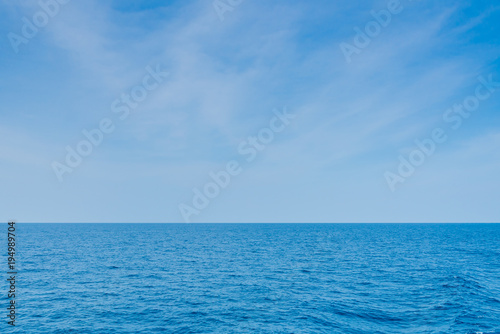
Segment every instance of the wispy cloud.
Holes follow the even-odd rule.
[[[379,177],[397,155],[410,148],[415,138],[426,134],[440,122],[444,110],[464,96],[481,73],[489,72],[498,52],[498,40],[476,38],[491,29],[483,24],[498,18],[498,7],[449,1],[437,3],[422,1],[410,3],[351,64],[347,64],[338,44],[353,37],[353,27],[362,25],[372,19],[370,11],[385,8],[385,0],[363,3],[320,1],[316,3],[283,0],[274,2],[246,1],[221,22],[210,1],[172,1],[167,4],[124,2],[70,1],[33,44],[18,54],[2,54],[3,88],[0,116],[2,127],[15,140],[2,142],[3,159],[15,164],[30,164],[32,169],[47,175],[40,187],[59,189],[94,203],[81,194],[84,180],[100,179],[95,188],[111,195],[115,184],[129,185],[137,194],[123,196],[123,201],[114,209],[116,220],[137,220],[140,215],[129,215],[128,207],[137,200],[148,210],[146,198],[153,191],[156,203],[149,208],[151,221],[176,220],[177,203],[189,197],[192,188],[203,181],[209,170],[222,166],[236,154],[238,143],[266,124],[274,108],[286,106],[297,116],[297,121],[259,159],[218,204],[206,212],[208,220],[237,220],[238,213],[262,205],[266,208],[238,220],[272,221],[278,217],[338,221],[345,219],[381,221],[398,219],[403,213],[387,214],[387,208],[402,201],[428,202],[427,194],[393,198]],[[50,179],[50,162],[61,157],[67,144],[79,140],[81,129],[93,126],[109,114],[112,101],[141,80],[145,66],[159,64],[171,75],[109,138],[65,186],[56,185],[57,179]],[[5,1],[0,4],[4,18],[3,35],[21,24],[21,17],[36,9],[36,1],[15,4]],[[70,205],[50,220],[90,220],[91,214],[72,215]],[[485,125],[479,121],[470,124],[478,131],[465,131],[458,136],[458,142],[472,140]],[[496,100],[491,100],[479,118],[495,117]],[[448,166],[437,162],[425,168],[439,174]],[[442,159],[456,148],[451,143],[443,148]],[[478,211],[477,218],[491,217],[493,211]],[[269,196],[267,204],[255,199],[264,193]],[[23,99],[22,87],[30,87],[29,98]],[[57,204],[47,204],[50,198],[39,205],[50,205],[56,213]],[[371,214],[355,214],[365,206]],[[350,191],[349,204],[341,195]],[[334,210],[324,205],[337,202]],[[287,200],[296,206],[278,204]],[[13,177],[22,181],[24,173]],[[163,186],[156,190],[154,180]],[[427,184],[422,177],[417,185]],[[113,215],[101,212],[106,219]],[[461,179],[465,186],[473,186]]]

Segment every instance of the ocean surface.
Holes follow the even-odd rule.
[[[500,225],[496,224],[410,224],[69,224],[17,224],[17,271],[16,292],[17,316],[15,329],[7,325],[7,281],[2,278],[3,312],[0,333],[256,333],[500,333]],[[0,240],[5,253],[7,228],[5,224]],[[2,254],[3,277],[7,277],[6,254]]]

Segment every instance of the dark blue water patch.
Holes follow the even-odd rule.
[[[5,316],[0,326],[0,333],[299,333],[500,333],[500,224],[376,224],[132,224],[17,224],[17,253],[18,260],[17,327],[9,329]],[[5,280],[2,290],[8,291]],[[7,263],[5,253],[1,262]],[[5,234],[0,240],[5,245]]]

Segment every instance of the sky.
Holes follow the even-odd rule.
[[[0,220],[24,222],[222,222],[348,222],[499,222],[500,189],[500,72],[500,5],[490,1],[465,1],[391,0],[387,1],[223,0],[143,1],[121,0],[64,0],[18,1],[0,0]]]

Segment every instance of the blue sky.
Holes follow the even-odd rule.
[[[210,180],[209,172],[223,170],[229,161],[238,161],[243,169],[209,204],[190,218],[194,222],[499,222],[500,90],[491,93],[455,131],[443,118],[445,111],[475,93],[480,76],[500,82],[499,64],[500,38],[500,6],[490,1],[400,1],[400,11],[347,63],[340,43],[354,44],[355,26],[362,30],[373,20],[372,11],[387,10],[389,1],[274,1],[246,0],[232,7],[219,17],[213,1],[71,1],[59,5],[57,10],[27,43],[18,44],[17,54],[12,46],[12,33],[22,37],[23,17],[30,21],[42,8],[38,1],[0,1],[0,185],[0,219],[33,222],[183,222],[179,204],[193,205],[193,188],[202,189]],[[391,191],[385,176],[387,172],[397,172],[400,156],[407,157],[416,149],[415,140],[428,139],[435,128],[443,128],[448,136],[413,174]],[[85,138],[81,131],[96,129],[103,118],[111,119],[115,127],[73,171],[59,180],[53,168],[54,161],[64,164],[67,146],[74,147]],[[285,109],[295,117],[250,163],[237,151],[240,144],[268,126],[276,111]],[[168,72],[168,76],[122,121],[109,106],[142,83],[148,68]]]

